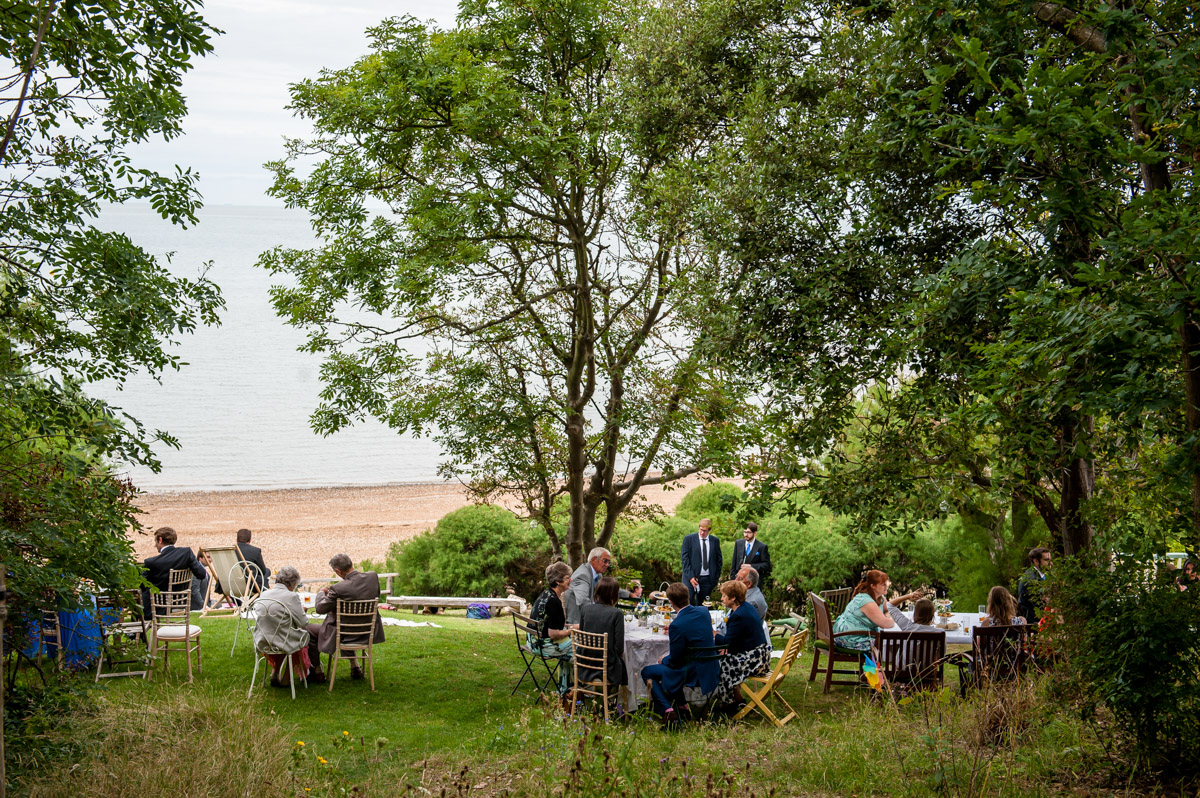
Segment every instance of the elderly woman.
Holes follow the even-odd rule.
[[[1005,586],[996,585],[990,590],[987,601],[987,616],[979,625],[984,627],[993,626],[1023,625],[1027,622],[1024,617],[1017,615],[1017,602]]]
[[[721,602],[729,612],[726,622],[726,634],[714,633],[714,645],[726,649],[727,653],[721,664],[720,682],[715,698],[719,704],[734,703],[740,701],[738,687],[750,676],[760,675],[766,671],[770,662],[771,646],[764,631],[762,620],[754,606],[746,601],[747,588],[743,582],[735,580],[723,583],[720,587]]]
[[[572,571],[565,562],[559,561],[549,564],[544,573],[547,586],[534,602],[531,612],[531,618],[537,625],[540,632],[539,637],[530,639],[530,646],[542,656],[564,660],[560,670],[560,692],[565,693],[567,684],[567,669],[564,664],[572,660],[570,634],[566,624],[566,616],[562,598],[570,586]]]
[[[263,592],[253,604],[257,616],[253,632],[255,648],[259,651],[276,650],[292,653],[292,673],[307,674],[309,669],[307,618],[300,598],[294,591],[300,583],[300,576],[296,568],[285,565],[276,575],[275,586]],[[268,653],[266,657],[272,667],[271,684],[276,687],[286,686],[280,681],[280,672],[285,655]]]

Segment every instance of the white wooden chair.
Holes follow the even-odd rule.
[[[576,705],[580,694],[599,697],[603,701],[605,723],[610,719],[609,708],[610,698],[617,698],[620,685],[610,684],[608,668],[608,633],[591,633],[574,629],[569,632],[572,643],[573,665],[572,712]],[[597,671],[600,675],[599,679],[582,679],[580,671],[581,667],[589,671]]]
[[[149,626],[142,608],[140,590],[134,589],[123,591],[105,591],[97,596],[97,621],[100,631],[101,643],[96,672],[95,680],[124,676],[142,676],[143,680],[150,676]],[[141,646],[145,646],[144,655],[135,653]],[[126,666],[125,670],[111,670],[115,666]],[[139,665],[143,666],[141,670],[128,669]],[[135,652],[130,652],[128,646],[134,646]],[[110,671],[104,672],[106,662]]]
[[[189,682],[194,680],[191,653],[196,652],[196,672],[202,672],[201,646],[200,642],[201,628],[192,623],[190,610],[191,590],[162,592],[152,595],[153,656],[156,657],[160,651],[163,655],[163,669],[165,673],[169,658],[169,654],[173,647],[182,650],[187,658],[189,678]]]

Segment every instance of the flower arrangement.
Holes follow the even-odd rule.
[[[939,599],[934,599],[933,602],[939,615],[949,615],[953,603],[951,599],[941,598]]]

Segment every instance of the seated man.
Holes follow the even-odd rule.
[[[676,614],[668,629],[669,651],[658,663],[642,669],[642,676],[646,681],[657,710],[667,723],[675,721],[675,711],[671,705],[681,694],[684,687],[697,687],[706,695],[714,692],[719,687],[720,663],[716,660],[696,663],[689,661],[689,652],[699,648],[709,649],[715,644],[709,611],[702,607],[690,605],[690,592],[684,584],[677,582],[668,587],[666,594]]]
[[[159,554],[145,560],[143,577],[161,592],[169,591],[170,571],[188,569],[193,575],[190,608],[196,610],[203,608],[203,599],[207,587],[208,573],[189,547],[176,547],[178,537],[175,530],[169,527],[161,527],[154,532],[154,544]],[[143,590],[144,609],[149,613],[151,603],[148,591]]]
[[[320,654],[333,654],[335,647],[335,635],[337,600],[372,600],[378,602],[380,591],[378,573],[355,571],[350,556],[340,552],[329,560],[330,566],[341,581],[323,588],[317,596],[314,608],[316,612],[325,615],[323,623],[308,623],[309,640],[308,647],[311,669],[308,676],[308,682],[323,683],[326,678],[321,667]],[[377,614],[372,642],[376,644],[384,642],[384,632],[381,620]],[[351,675],[352,679],[363,679],[363,674],[357,660],[352,660]]]
[[[252,534],[249,529],[244,528],[237,531],[235,547],[241,560],[246,564],[243,569],[247,577],[247,585],[251,576],[261,593],[270,587],[270,571],[265,565],[261,549],[250,544]],[[225,592],[220,581],[222,577],[227,575],[217,574],[213,588],[215,592],[224,596]],[[211,565],[202,549],[200,559],[205,565]],[[232,602],[226,600],[232,607]]]
[[[758,586],[759,572],[750,565],[743,565],[737,575],[737,580],[743,583],[746,587],[745,603],[750,604],[758,613],[761,620],[765,621],[767,617],[767,603],[761,590]]]

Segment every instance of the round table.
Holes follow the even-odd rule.
[[[934,623],[942,623],[947,621],[956,622],[960,627],[956,630],[946,630],[946,645],[961,644],[972,644],[972,629],[979,625],[980,613],[969,613],[955,612],[948,618],[935,616]],[[911,620],[913,611],[904,611],[904,615]]]
[[[640,674],[643,667],[655,664],[669,652],[669,638],[666,629],[655,632],[649,627],[641,627],[627,620],[625,628],[624,656],[628,681],[627,690],[623,690],[622,703],[628,712],[635,710],[640,700],[649,700],[649,692]],[[711,611],[710,616],[715,630],[722,630],[724,623],[721,612]]]

